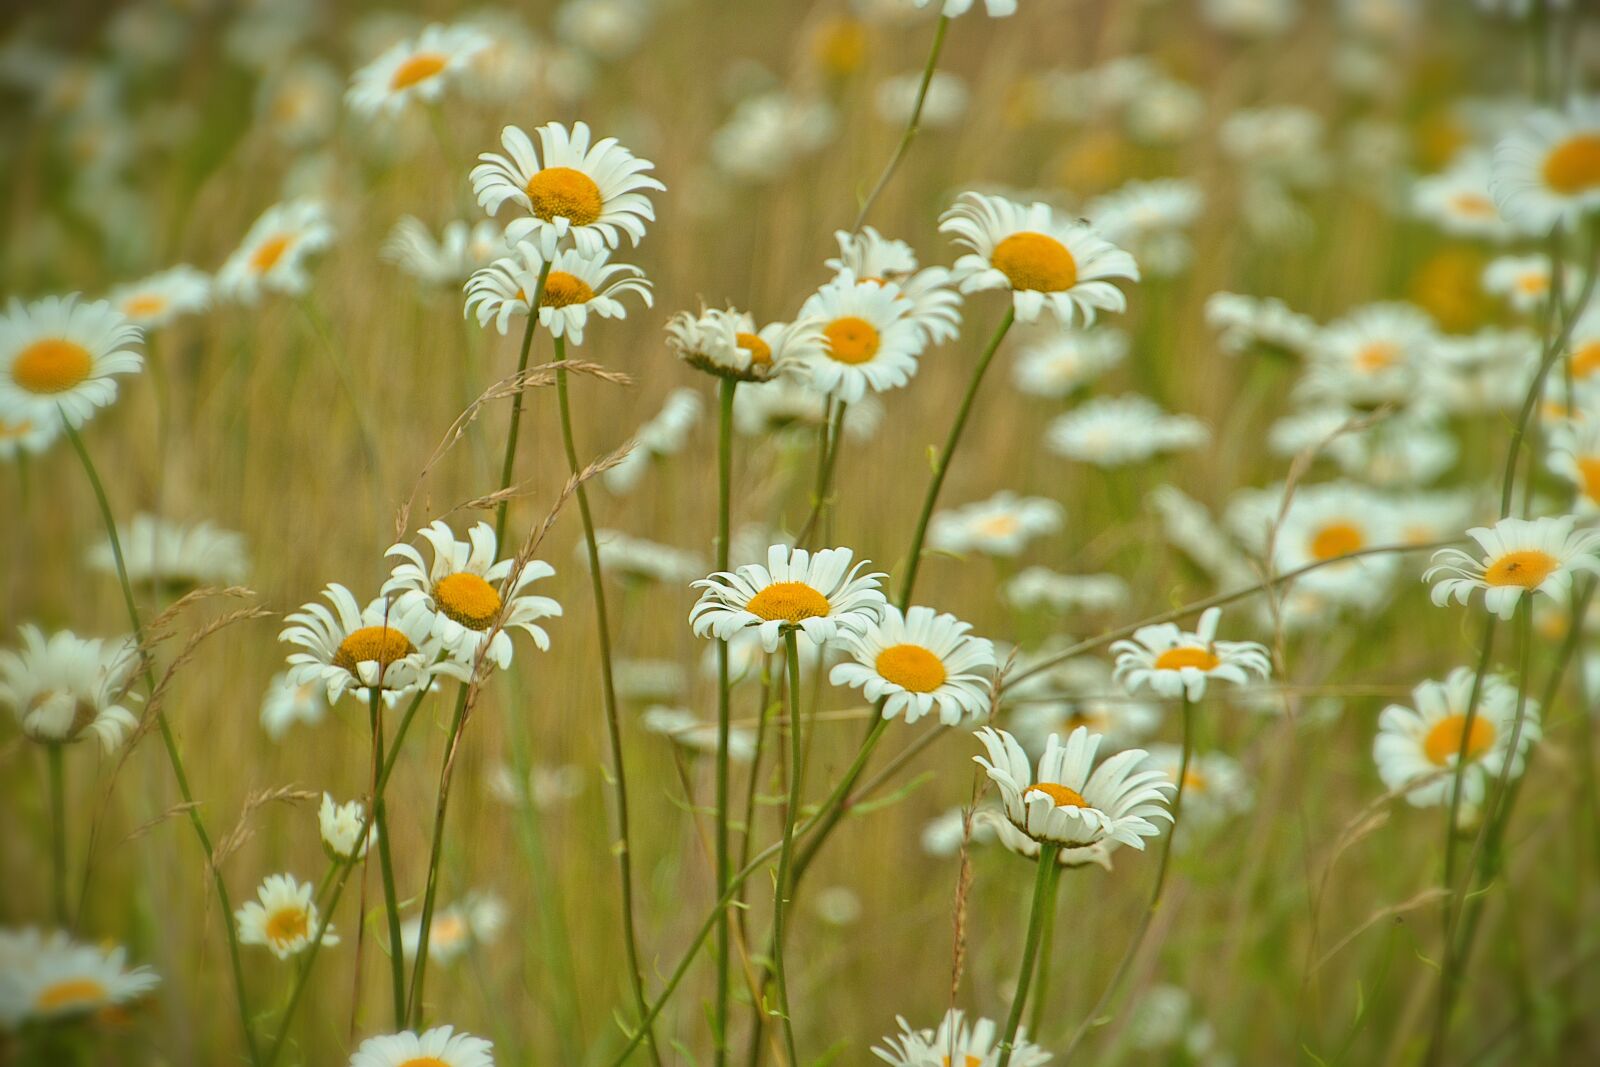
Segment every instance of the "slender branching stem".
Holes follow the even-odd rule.
[[[785,633],[786,664],[788,675],[788,711],[789,733],[787,747],[790,758],[789,791],[773,903],[773,969],[780,1021],[790,1067],[799,1067],[790,1008],[784,946],[784,929],[787,899],[790,892],[794,836],[802,798],[802,719],[800,705],[800,671],[797,630],[790,626]]]
[[[727,892],[730,873],[730,775],[731,693],[728,642],[719,640],[717,644],[718,709],[716,767],[715,879],[718,897]],[[730,567],[732,453],[732,423],[737,379],[724,377],[720,381],[718,439],[718,522],[715,542],[716,570],[723,573]],[[725,910],[718,919],[716,954],[716,992],[713,1033],[714,1067],[726,1065],[730,992],[731,919]]]
[[[420,918],[420,926],[408,1000],[408,1016],[413,1029],[421,1030],[425,975],[432,921],[435,909],[447,805],[456,748],[462,730],[470,689],[469,683],[463,680],[459,683],[457,699],[445,748],[437,795],[429,863]]]
[[[919,130],[920,117],[932,78],[935,72],[949,26],[950,16],[941,15],[936,26],[934,39],[920,81],[910,117],[895,152],[859,209],[852,228],[853,233],[861,229],[877,199],[888,185],[908,151]]]
[[[524,390],[518,389],[512,399],[512,407],[501,471],[500,489],[503,493],[511,486],[515,467],[515,458],[524,399]],[[520,352],[517,372],[519,376],[526,372],[538,317],[538,311],[551,267],[547,260],[542,267],[536,284],[534,297],[530,305]],[[495,534],[497,546],[503,542],[510,498],[504,497],[496,506]]]
[[[390,830],[382,794],[374,788],[373,817],[377,830],[379,856],[389,939],[388,951],[391,977],[391,988],[396,1029],[404,1029],[406,1025],[406,988],[400,926],[398,895],[393,866]],[[372,685],[369,697],[369,720],[372,734],[374,779],[380,774],[383,758],[382,685]]]

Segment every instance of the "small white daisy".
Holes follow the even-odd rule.
[[[1502,217],[1491,193],[1490,162],[1482,152],[1463,152],[1441,173],[1419,177],[1411,191],[1412,212],[1450,236],[1505,241],[1515,233]]]
[[[1382,781],[1392,792],[1416,783],[1405,795],[1410,804],[1421,807],[1451,804],[1456,770],[1465,740],[1467,765],[1462,773],[1462,801],[1474,809],[1483,803],[1488,778],[1497,779],[1505,768],[1516,718],[1517,688],[1505,679],[1491,674],[1484,677],[1469,734],[1466,721],[1476,675],[1471,668],[1457,667],[1442,681],[1424,680],[1413,689],[1411,705],[1391,704],[1381,712],[1372,752]],[[1520,775],[1528,748],[1541,737],[1538,702],[1529,698],[1511,769],[1512,777]]]
[[[1255,801],[1248,777],[1237,761],[1222,751],[1192,752],[1183,784],[1182,823],[1178,831],[1180,843],[1195,832],[1208,833],[1230,819],[1249,811]],[[1146,765],[1159,771],[1176,784],[1182,761],[1182,749],[1177,745],[1159,744],[1150,747]]]
[[[13,297],[0,321],[0,417],[12,426],[55,427],[63,420],[74,429],[81,426],[100,408],[114,404],[119,390],[115,376],[139,372],[144,358],[130,347],[142,341],[142,330],[105,301],[83,302],[75,295],[48,297],[25,304]]]
[[[1573,224],[1600,207],[1600,98],[1582,97],[1573,100],[1564,111],[1538,110],[1531,113],[1495,147],[1490,188],[1502,215],[1526,234],[1544,234],[1559,224]]]
[[[507,154],[483,153],[470,175],[480,205],[493,217],[507,201],[528,213],[507,223],[507,241],[514,244],[529,238],[545,259],[555,256],[559,241],[570,234],[575,250],[587,257],[618,246],[620,230],[636,246],[644,235],[646,223],[654,220],[653,208],[644,191],[666,189],[659,181],[646,174],[654,164],[636,157],[611,137],[590,144],[590,128],[580,121],[569,130],[560,123],[550,123],[535,129],[540,148],[516,125],[503,128],[501,140]]]
[[[0,415],[0,460],[12,460],[30,455],[37,455],[47,450],[60,434],[61,426],[59,419],[42,422],[34,422],[26,419],[14,421]]]
[[[279,672],[270,680],[262,701],[259,715],[262,727],[273,741],[280,741],[293,723],[302,722],[308,725],[315,725],[321,722],[328,707],[326,687],[318,681],[297,684],[290,681],[288,672]]]
[[[219,528],[208,522],[188,526],[170,522],[141,512],[118,534],[128,580],[135,585],[181,589],[210,585],[232,586],[244,582],[250,567],[242,535]],[[88,562],[95,569],[108,574],[116,574],[116,564],[109,539],[94,547],[88,554]]]
[[[958,725],[964,717],[975,719],[986,715],[996,662],[993,646],[988,640],[970,636],[970,625],[949,614],[936,613],[929,607],[913,607],[903,614],[897,607],[886,605],[877,624],[863,633],[844,633],[841,640],[853,659],[833,667],[828,678],[832,684],[861,688],[868,702],[884,701],[882,716],[887,719],[903,714],[908,724],[935,710],[944,725]]]
[[[861,400],[869,391],[880,392],[905,385],[916,372],[925,344],[923,332],[912,317],[915,305],[903,298],[896,284],[860,281],[847,269],[808,298],[800,310],[801,318],[816,321],[823,336],[823,345],[797,351],[789,364],[795,374],[815,391],[852,404]]]
[[[666,737],[693,753],[716,754],[720,748],[719,727],[716,722],[703,720],[686,708],[655,705],[645,709],[640,718],[640,724],[646,731]],[[749,762],[755,757],[756,739],[752,731],[738,727],[730,727],[727,749],[729,758],[738,762]]]
[[[640,427],[633,437],[631,450],[618,462],[604,471],[601,477],[607,489],[616,495],[631,492],[654,462],[676,454],[683,449],[690,432],[700,419],[704,404],[700,391],[690,388],[678,388],[668,394],[660,411]]]
[[[1192,259],[1193,251],[1187,231],[1194,224],[1202,209],[1204,198],[1199,186],[1191,179],[1168,179],[1130,181],[1113,191],[1094,198],[1085,207],[1085,213],[1102,236],[1119,247],[1128,249],[1145,271],[1155,276],[1172,276],[1183,270]]]
[[[99,739],[103,751],[110,752],[138,725],[138,718],[123,705],[140,661],[134,640],[85,639],[63,630],[47,637],[32,623],[19,626],[20,650],[0,650],[0,704],[9,705],[25,735],[38,742],[52,744],[73,742],[87,731]]]
[[[813,357],[822,354],[826,343],[819,322],[803,319],[792,324],[772,323],[758,329],[752,315],[732,309],[705,309],[697,316],[689,312],[679,312],[669,320],[666,329],[669,350],[686,363],[709,373],[742,381],[765,381],[803,352]]]
[[[484,219],[471,224],[461,219],[446,223],[437,240],[420,220],[408,215],[398,220],[380,251],[381,256],[425,284],[439,286],[461,285],[474,272],[510,252],[502,228],[491,220]]]
[[[952,18],[962,15],[973,9],[977,0],[912,0],[917,8],[925,8],[937,2],[939,12],[943,17]],[[1017,12],[1017,0],[983,0],[984,12],[991,18],[1007,17]]]
[[[1206,426],[1193,416],[1166,413],[1154,402],[1139,394],[1126,394],[1119,397],[1098,397],[1053,420],[1046,431],[1046,444],[1053,451],[1068,458],[1103,467],[1114,467],[1145,461],[1162,454],[1197,449],[1210,441],[1210,433]]]
[[[619,298],[625,295],[637,296],[647,307],[652,305],[651,285],[637,266],[608,262],[609,254],[603,247],[590,255],[568,248],[554,255],[540,299],[537,321],[555,337],[565,337],[572,345],[580,345],[590,313],[608,319],[626,319],[626,307]],[[511,316],[528,314],[530,294],[538,292],[538,281],[545,262],[537,248],[527,241],[517,244],[512,253],[473,273],[466,286],[465,314],[475,311],[479,326],[487,326],[492,319],[499,333],[505,334]]]
[[[1506,255],[1490,261],[1483,271],[1482,282],[1485,293],[1504,299],[1514,311],[1524,315],[1534,313],[1544,306],[1551,293],[1552,281],[1551,263],[1548,257],[1541,255]],[[1565,276],[1570,279],[1575,275],[1569,268]]]
[[[1475,527],[1466,532],[1482,549],[1481,559],[1457,548],[1443,548],[1433,555],[1433,564],[1423,575],[1423,580],[1432,583],[1433,604],[1444,607],[1452,598],[1466,605],[1474,590],[1483,589],[1485,608],[1505,620],[1511,617],[1524,593],[1539,593],[1558,598],[1565,598],[1575,572],[1600,573],[1600,530],[1574,531],[1575,515],[1531,519],[1503,518],[1492,527]]]
[[[699,554],[612,530],[601,529],[594,531],[603,574],[636,582],[661,582],[667,584],[684,584],[705,573],[705,561]],[[587,546],[580,541],[573,550],[581,565],[587,566]]]
[[[824,261],[839,276],[849,271],[854,279],[864,282],[892,283],[898,288],[900,297],[912,305],[910,317],[928,345],[954,340],[959,335],[961,298],[951,271],[939,265],[919,269],[916,254],[906,242],[884,237],[872,226],[865,226],[858,232],[839,230],[834,233],[840,249],[839,256]]]
[[[358,858],[366,854],[377,833],[375,822],[368,819],[365,808],[359,800],[353,800],[341,805],[336,803],[331,795],[324,792],[318,812],[319,830],[324,847],[334,861],[349,860],[353,854]],[[367,833],[362,834],[363,823],[367,825]]]
[[[408,624],[424,628],[459,664],[473,668],[481,658],[501,669],[509,668],[513,656],[512,629],[526,632],[541,651],[549,651],[549,636],[536,620],[562,615],[562,608],[555,600],[526,592],[528,584],[555,574],[551,565],[534,559],[518,570],[513,558],[498,559],[494,529],[488,522],[479,522],[468,531],[467,540],[458,540],[447,524],[437,519],[418,533],[431,547],[431,562],[425,561],[419,551],[406,543],[393,544],[385,554],[401,559],[382,588],[383,596],[396,595],[391,613],[407,617]]]
[[[1032,540],[1058,532],[1064,524],[1064,509],[1055,501],[1038,497],[1020,497],[1008,490],[1002,490],[986,500],[934,514],[928,534],[929,544],[933,549],[958,555],[973,552],[999,557],[1018,557]]]
[[[1564,422],[1556,426],[1549,435],[1548,464],[1551,470],[1567,480],[1576,488],[1576,507],[1585,514],[1600,511],[1600,420],[1590,418],[1582,422]]]
[[[1296,585],[1338,603],[1356,606],[1374,606],[1388,593],[1402,560],[1394,553],[1342,558],[1366,549],[1398,542],[1387,498],[1367,488],[1350,483],[1334,482],[1297,488],[1271,539],[1274,570],[1281,574],[1313,564],[1322,564],[1296,579]],[[1266,549],[1264,534],[1261,549]]]
[[[983,1017],[968,1023],[961,1009],[949,1009],[936,1030],[912,1028],[902,1016],[895,1018],[902,1032],[885,1038],[883,1046],[875,1046],[872,1050],[877,1057],[894,1067],[991,1067],[999,1058],[999,1030],[995,1023]],[[1015,1067],[1040,1067],[1051,1059],[1050,1053],[1026,1040],[1026,1029],[1019,1027],[1009,1062]],[[970,6],[972,0],[946,0],[946,6],[955,3]]]
[[[334,703],[349,689],[360,699],[368,699],[368,687],[377,686],[387,698],[430,685],[435,672],[465,678],[466,669],[449,662],[433,663],[437,644],[432,632],[432,619],[422,612],[403,611],[381,596],[362,609],[346,587],[332,582],[323,591],[333,610],[315,601],[288,615],[279,639],[304,650],[289,654],[289,684],[319,683],[325,687],[329,703]]]
[[[1127,334],[1113,328],[1103,327],[1092,330],[1061,329],[1021,349],[1013,366],[1013,382],[1019,390],[1032,395],[1054,399],[1064,399],[1123,362],[1129,347]]]
[[[1192,702],[1202,698],[1210,678],[1245,686],[1253,674],[1263,679],[1270,675],[1270,662],[1265,647],[1255,642],[1217,641],[1215,635],[1222,611],[1213,607],[1201,615],[1195,632],[1187,632],[1171,622],[1138,628],[1132,639],[1115,641],[1110,650],[1116,657],[1115,678],[1133,692],[1144,686],[1164,698],[1185,697]]]
[[[815,440],[817,428],[826,417],[831,398],[797,377],[782,376],[765,382],[749,384],[737,391],[734,403],[734,419],[737,430],[747,436],[762,438],[772,436],[789,445],[810,447]],[[847,407],[843,422],[843,432],[851,440],[859,441],[871,439],[883,417],[883,405],[873,394],[869,393]]]
[[[1309,317],[1294,311],[1280,299],[1273,297],[1258,297],[1228,292],[1216,292],[1207,299],[1205,309],[1206,324],[1216,332],[1223,351],[1231,355],[1240,355],[1256,350],[1263,350],[1267,353],[1299,358],[1305,357],[1314,345],[1318,330],[1316,323]]]
[[[300,883],[290,874],[277,874],[266,878],[257,891],[258,900],[248,902],[235,912],[239,943],[246,945],[260,945],[269,949],[278,959],[283,960],[306,949],[315,937],[320,921],[312,883]],[[338,945],[339,939],[330,922],[321,940],[323,946]]]
[[[51,1021],[79,1017],[130,1004],[146,997],[160,982],[160,977],[148,966],[128,968],[126,948],[75,943],[65,931],[43,933],[34,927],[20,930],[0,929],[0,1027],[10,1029],[28,1020]]]
[[[950,127],[959,121],[967,110],[971,95],[966,83],[960,76],[936,69],[924,90],[922,72],[909,72],[887,78],[878,83],[873,98],[875,112],[880,119],[902,129],[911,121],[919,94],[923,97],[920,111],[917,115],[919,129],[935,130]]]
[[[1070,325],[1080,316],[1086,324],[1093,321],[1096,310],[1124,311],[1126,295],[1107,279],[1118,278],[1137,281],[1140,273],[1132,257],[1100,236],[1092,227],[1074,220],[1058,221],[1049,206],[1039,201],[1027,206],[1002,198],[966,191],[941,218],[940,229],[972,251],[958,259],[954,267],[962,292],[1010,289],[1017,320],[1033,323],[1046,308],[1061,325]]]
[[[1130,590],[1127,582],[1115,574],[1063,574],[1041,566],[1029,566],[1005,582],[1004,593],[1006,600],[1020,610],[1042,607],[1061,613],[1080,611],[1092,613],[1108,613],[1125,607],[1130,599]]]
[[[1437,332],[1431,319],[1420,309],[1407,303],[1366,304],[1320,330],[1307,373],[1297,391],[1311,399],[1341,401],[1357,407],[1408,402],[1414,394],[1420,370],[1426,366],[1437,345]]]
[[[156,329],[169,324],[180,316],[198,313],[206,309],[210,301],[211,280],[208,275],[189,265],[179,265],[138,281],[114,287],[107,295],[107,301],[133,323],[147,330]]]
[[[346,99],[351,109],[365,116],[396,115],[415,100],[435,104],[451,84],[463,77],[470,68],[473,57],[490,43],[487,35],[472,26],[432,24],[424,28],[416,38],[398,42],[353,74]]]
[[[297,297],[306,292],[311,282],[305,264],[309,257],[324,250],[333,242],[334,230],[320,201],[299,199],[272,206],[252,225],[238,249],[230,256],[216,276],[216,289],[222,295],[245,304],[255,304],[265,290]]]
[[[776,181],[793,173],[796,162],[830,142],[838,124],[833,107],[819,95],[804,95],[780,88],[751,94],[740,100],[731,116],[711,135],[710,156],[718,171],[739,183],[756,184]]]
[[[449,965],[462,956],[470,947],[491,943],[507,922],[507,909],[500,897],[492,893],[473,891],[433,914],[428,939],[428,956],[430,963]],[[406,957],[414,960],[420,945],[421,918],[417,915],[401,925],[401,944]]]
[[[456,1033],[450,1025],[428,1029],[419,1035],[411,1031],[367,1038],[351,1057],[348,1067],[493,1067],[492,1042],[464,1033]]]
[[[880,590],[881,572],[860,573],[869,564],[865,560],[852,565],[853,551],[842,547],[811,552],[775,544],[769,548],[766,565],[750,564],[691,583],[703,591],[689,615],[694,634],[728,640],[746,628],[756,628],[766,652],[775,652],[787,629],[799,629],[819,644],[830,644],[840,632],[862,634],[878,620],[887,601]]]

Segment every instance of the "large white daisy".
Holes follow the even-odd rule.
[[[0,419],[12,426],[55,427],[63,420],[75,429],[118,398],[117,375],[139,372],[144,358],[130,347],[142,341],[141,330],[105,301],[83,302],[75,295],[48,297],[25,304],[13,297],[0,321]]]
[[[287,616],[279,639],[304,650],[289,654],[288,684],[320,683],[325,687],[330,704],[337,701],[348,689],[365,701],[370,687],[378,686],[388,698],[430,685],[435,672],[465,678],[466,669],[450,661],[434,663],[437,646],[431,619],[422,613],[403,611],[381,596],[362,608],[345,586],[331,582],[323,591],[333,610],[313,601]]]
[[[1270,662],[1265,647],[1255,642],[1217,641],[1215,636],[1221,613],[1220,608],[1210,608],[1201,615],[1195,632],[1186,632],[1172,622],[1140,627],[1130,640],[1116,641],[1109,650],[1117,657],[1114,676],[1133,692],[1144,686],[1163,698],[1184,696],[1193,702],[1202,698],[1210,678],[1245,686],[1253,674],[1264,679],[1270,675]]]
[[[1444,548],[1433,554],[1433,564],[1423,575],[1423,580],[1432,583],[1432,601],[1442,607],[1453,598],[1466,605],[1474,590],[1484,590],[1484,607],[1504,619],[1510,618],[1524,594],[1542,593],[1555,598],[1565,597],[1575,572],[1600,573],[1600,530],[1574,530],[1575,515],[1531,519],[1503,518],[1492,527],[1471,528],[1466,533],[1480,546],[1481,559],[1460,549]]]
[[[908,724],[935,710],[944,725],[957,725],[963,717],[978,718],[987,713],[995,660],[992,643],[970,635],[971,626],[952,615],[917,606],[902,614],[898,608],[886,604],[878,623],[863,633],[844,633],[841,640],[853,660],[833,666],[828,679],[834,684],[861,688],[868,701],[884,700],[883,718],[892,718],[903,714]]]
[[[1455,776],[1465,742],[1466,767],[1462,772],[1462,801],[1476,809],[1483,801],[1488,777],[1497,779],[1511,756],[1511,775],[1520,775],[1528,748],[1541,736],[1538,701],[1527,699],[1516,754],[1511,755],[1511,736],[1514,729],[1518,696],[1516,686],[1496,675],[1485,675],[1469,732],[1466,721],[1476,675],[1471,668],[1457,667],[1442,681],[1426,680],[1414,687],[1410,705],[1390,704],[1380,715],[1372,752],[1381,778],[1390,791],[1416,784],[1406,792],[1407,801],[1416,806],[1433,806],[1451,803]]]
[[[1526,233],[1545,233],[1558,224],[1573,224],[1600,207],[1600,98],[1586,97],[1574,99],[1565,110],[1535,110],[1495,147],[1490,189],[1503,217]]]
[[[732,572],[718,572],[692,584],[703,591],[689,615],[695,635],[728,640],[746,628],[756,628],[766,652],[775,652],[787,629],[798,629],[819,644],[831,643],[840,632],[862,634],[878,620],[887,601],[880,590],[881,572],[860,573],[869,563],[861,560],[852,567],[853,551],[842,547],[811,552],[775,544],[769,548],[766,565],[748,564]]]
[[[216,276],[217,292],[245,304],[255,304],[265,290],[295,296],[305,293],[311,282],[305,264],[309,257],[324,250],[333,242],[334,230],[320,201],[301,199],[275,205],[262,214],[251,227],[238,249],[228,259]]]
[[[959,334],[961,297],[955,286],[955,276],[946,268],[937,265],[920,269],[916,255],[907,242],[884,237],[870,225],[856,232],[841,230],[834,232],[840,248],[840,255],[824,262],[839,275],[849,272],[855,279],[866,282],[893,283],[898,287],[900,298],[911,304],[910,318],[928,345],[954,340]]]
[[[652,303],[651,285],[637,266],[608,262],[609,252],[601,247],[589,255],[572,248],[554,254],[539,302],[538,322],[555,337],[564,337],[573,345],[581,344],[589,315],[623,320],[628,310],[619,298],[625,295],[637,296],[648,308]],[[512,253],[473,273],[466,286],[465,314],[475,311],[480,327],[493,321],[498,331],[505,335],[511,316],[527,314],[546,262],[536,245],[525,241],[517,244]]]
[[[916,372],[925,343],[923,334],[911,317],[913,306],[894,284],[858,281],[848,269],[813,293],[801,307],[800,317],[818,322],[825,343],[797,350],[790,364],[794,373],[814,390],[854,404],[870,391],[879,392],[905,385]]]
[[[64,630],[46,637],[35,625],[19,626],[20,650],[0,650],[0,703],[10,706],[25,735],[39,742],[54,744],[75,741],[87,730],[99,740],[104,751],[114,750],[139,721],[123,704],[140,661],[134,640],[84,639]]]
[[[933,515],[928,534],[929,543],[935,550],[957,554],[976,552],[998,557],[1019,556],[1032,540],[1058,532],[1064,523],[1064,509],[1056,501],[1040,497],[1021,497],[1008,490],[1002,490],[990,498]]]
[[[353,74],[346,98],[351,109],[366,116],[398,113],[416,99],[430,104],[438,101],[447,88],[469,70],[474,56],[490,44],[488,36],[472,26],[431,24],[416,37],[398,42]]]
[[[440,1026],[418,1034],[412,1031],[367,1038],[350,1058],[349,1067],[494,1067],[490,1041],[464,1033],[456,1033],[451,1026]]]

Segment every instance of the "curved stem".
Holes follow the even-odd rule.
[[[525,391],[519,388],[513,397],[511,414],[501,472],[500,488],[502,492],[510,487],[514,472],[516,451]],[[517,375],[525,373],[529,360],[540,305],[551,266],[549,261],[542,266],[536,285],[535,293],[530,306],[519,356]],[[503,543],[510,497],[497,503],[495,529],[497,546]]]
[[[717,641],[718,709],[716,767],[716,786],[715,876],[718,897],[727,891],[730,872],[730,773],[731,697],[727,641]],[[731,526],[732,430],[736,379],[724,378],[720,382],[718,441],[718,521],[715,546],[717,572],[729,570]],[[714,1064],[719,1067],[726,1065],[730,989],[731,917],[724,910],[718,920],[716,955],[716,987],[713,1029]]]
[[[618,836],[616,849],[623,906],[623,929],[629,977],[642,1026],[648,1028],[648,1005],[644,992],[634,914],[632,867],[625,766],[618,707],[615,692],[608,620],[600,555],[585,485],[580,480],[575,490],[581,517],[596,615],[603,699],[611,761]],[[556,365],[555,377],[564,449],[572,475],[577,476],[582,470],[575,447],[567,384],[564,337],[554,338]],[[648,1040],[655,1067],[660,1067],[660,1055],[652,1032]]]
[[[785,630],[786,662],[788,677],[790,780],[784,828],[773,902],[773,946],[772,959],[779,1015],[790,1067],[799,1067],[790,1009],[784,947],[784,928],[787,896],[790,890],[794,833],[802,796],[802,763],[799,654],[796,630],[791,627]]]
[[[997,1067],[1008,1067],[1013,1053],[1020,1024],[1032,979],[1046,913],[1050,910],[1051,885],[1056,877],[1056,859],[1061,846],[1054,844],[1042,844],[1040,851],[1027,931],[1019,974],[1006,1025],[999,1045]]]
[[[1006,313],[976,365],[943,448],[936,461],[932,478],[925,497],[906,562],[906,574],[898,601],[902,612],[909,607],[928,525],[935,507],[954,452],[959,442],[983,377],[998,348],[1016,318],[1013,306]]]
[[[464,681],[459,684],[457,698],[440,773],[429,861],[408,1003],[408,1018],[413,1029],[421,1031],[422,1015],[422,1001],[432,921],[435,907],[447,804],[457,743],[461,734],[470,686]]]
[[[920,118],[925,100],[950,23],[950,16],[941,15],[937,24],[933,43],[923,71],[909,121],[894,154],[859,210],[852,228],[852,232],[860,230],[875,202],[891,180],[906,154],[919,129]]]

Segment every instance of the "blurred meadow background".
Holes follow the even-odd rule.
[[[285,684],[284,616],[339,581],[364,605],[390,574],[384,551],[430,522],[493,522],[514,389],[500,389],[452,439],[458,416],[517,367],[523,316],[504,335],[462,312],[468,275],[504,254],[505,209],[452,253],[395,237],[407,215],[432,234],[487,218],[468,175],[507,127],[581,122],[654,164],[649,233],[612,254],[650,279],[654,303],[589,323],[565,354],[617,373],[571,375],[572,426],[580,464],[634,444],[628,460],[585,484],[602,550],[631,828],[633,917],[649,1001],[692,959],[630,1063],[790,1062],[765,983],[776,860],[751,874],[736,913],[727,1049],[714,1049],[715,952],[695,939],[715,903],[716,645],[691,631],[692,581],[716,571],[719,380],[676,357],[663,328],[673,313],[732,305],[764,322],[797,320],[903,138],[936,34],[942,46],[914,136],[865,221],[933,266],[967,254],[939,218],[969,189],[1084,220],[1139,263],[1122,312],[1018,323],[1005,335],[948,465],[914,600],[969,622],[1007,672],[1219,594],[1271,585],[1225,605],[1219,637],[1265,645],[1271,677],[1211,685],[1195,706],[1181,828],[1062,874],[1028,1037],[1060,1064],[1586,1064],[1600,1059],[1600,826],[1587,688],[1600,647],[1570,620],[1593,576],[1500,627],[1488,670],[1541,706],[1516,782],[1487,782],[1503,824],[1463,803],[1454,896],[1442,880],[1449,803],[1410,803],[1373,757],[1380,712],[1480,658],[1484,609],[1430,604],[1424,550],[1345,561],[1340,580],[1272,583],[1274,576],[1360,548],[1453,543],[1495,515],[1518,415],[1550,339],[1567,330],[1522,448],[1517,515],[1592,515],[1600,478],[1558,446],[1581,429],[1585,283],[1594,270],[1586,229],[1500,219],[1486,182],[1489,153],[1538,107],[1561,108],[1594,86],[1600,35],[1586,3],[1254,0],[1022,0],[1008,18],[890,0],[571,0],[513,4],[140,0],[12,5],[0,20],[0,291],[22,302],[69,293],[127,303],[126,285],[188,263],[208,298],[143,334],[143,366],[77,432],[99,475],[134,576],[142,622],[161,621],[150,661],[196,803],[184,804],[142,680],[123,704],[146,723],[116,745],[37,743],[17,697],[0,735],[0,965],[22,976],[47,951],[20,931],[60,928],[160,975],[159,985],[88,1011],[50,1014],[6,991],[0,1061],[57,1064],[344,1063],[365,1037],[390,1033],[390,929],[375,859],[356,865],[286,1024],[304,956],[241,945],[244,1029],[213,871],[239,909],[277,872],[327,887],[318,804],[370,799],[369,707]],[[387,782],[387,830],[402,921],[415,921],[435,872],[434,955],[412,1029],[448,1024],[493,1042],[495,1064],[613,1064],[639,1025],[625,954],[614,784],[583,528],[569,500],[534,553],[556,571],[533,589],[561,603],[544,652],[518,632],[512,666],[488,674],[459,741],[438,863],[429,854],[457,683],[424,699]],[[999,810],[970,717],[888,723],[842,819],[790,895],[786,995],[803,1062],[865,1064],[898,1023],[933,1028],[949,1008],[1004,1021],[1012,1008],[1037,866],[964,809]],[[850,405],[818,493],[821,398],[805,381],[739,385],[732,439],[731,564],[762,561],[770,544],[847,545],[898,590],[938,452],[1012,293],[962,293],[959,337],[923,346],[910,381]],[[18,649],[20,625],[120,640],[130,626],[95,495],[67,434],[28,435],[0,399],[0,647]],[[1178,700],[1113,679],[1109,641],[989,693],[982,713],[1037,753],[1045,735],[1085,725],[1173,770],[1184,728]],[[781,839],[789,788],[783,658],[746,647],[731,687],[734,864]],[[569,478],[555,388],[526,389],[503,557],[556,508]],[[482,37],[437,95],[371,111],[346,98],[354,73],[436,23]],[[861,691],[805,673],[804,799],[816,811],[851,768],[875,709]],[[243,293],[219,275],[260,215],[285,202],[314,205],[328,231],[291,280]],[[183,545],[135,531],[135,518],[205,530]],[[1443,929],[1458,905],[1474,929],[1452,963]],[[1061,421],[1135,393],[1159,408]],[[51,863],[64,848],[65,911],[58,915]],[[556,359],[548,332],[534,331],[531,366]],[[51,811],[54,760],[63,765],[62,817]],[[363,1064],[478,1064],[400,1055]],[[1405,320],[1351,325],[1372,304]]]

